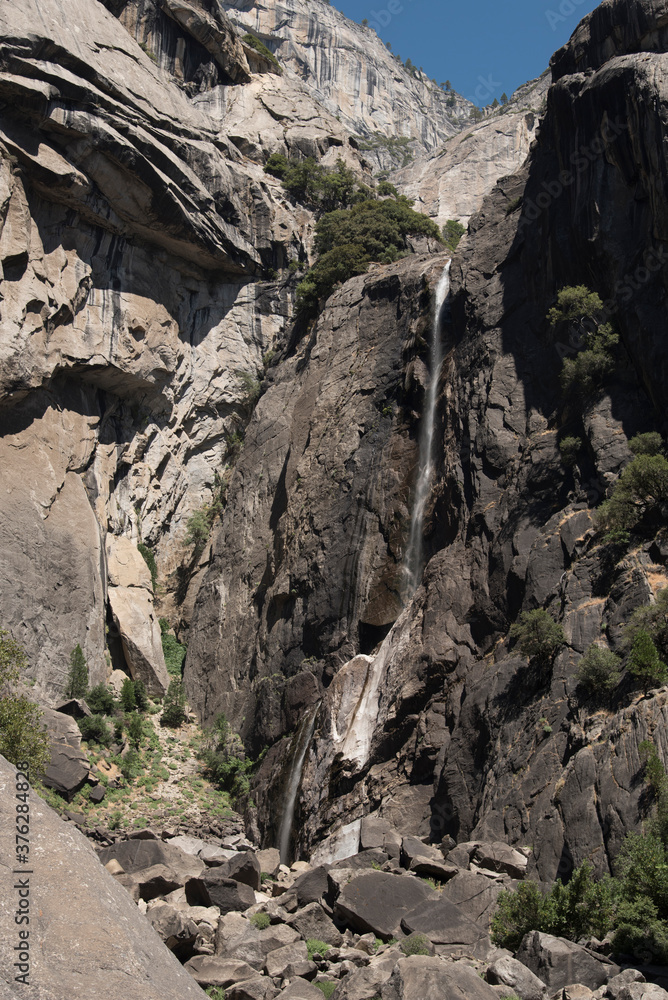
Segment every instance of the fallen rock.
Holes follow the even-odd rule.
[[[106,795],[106,788],[102,785],[98,785],[90,790],[89,794],[89,798],[92,802],[97,804],[101,803],[104,799]]]
[[[130,587],[112,586],[109,589],[109,603],[115,624],[118,628],[126,662],[134,680],[142,680],[146,686],[148,693],[162,697],[166,692],[169,682],[162,648],[160,628],[154,612],[152,594],[141,587],[135,586]]]
[[[107,1000],[152,1000],[202,1000],[199,988],[164,944],[123,888],[105,869],[85,837],[71,824],[64,823],[41,798],[31,791],[29,800],[31,819],[36,835],[32,846],[37,873],[34,884],[39,954],[32,963],[29,993],[52,1000],[66,1000],[73,997],[103,997]],[[11,868],[16,824],[15,769],[0,756],[0,859],[5,868]],[[3,969],[10,969],[16,959],[12,949],[16,941],[15,906],[5,905],[0,912],[0,957]]]
[[[295,930],[284,924],[276,924],[260,931],[238,913],[229,913],[221,917],[216,931],[215,950],[217,955],[224,958],[232,958],[244,961],[257,970],[261,970],[264,966],[266,957],[270,952],[291,944],[299,940],[299,935]]]
[[[261,974],[243,961],[225,959],[215,956],[200,955],[192,958],[183,966],[203,988],[211,986],[225,989],[233,984],[258,979]]]
[[[327,894],[329,886],[328,877],[329,866],[325,865],[321,865],[304,874],[300,875],[295,881],[293,887],[296,894],[300,907],[317,901]]]
[[[435,895],[434,891],[419,879],[408,876],[393,875],[377,871],[372,871],[356,877],[344,886],[335,904],[335,915],[362,934],[369,931],[386,940],[401,933],[402,917],[424,904]]]
[[[297,978],[278,994],[280,1000],[322,1000],[324,993],[305,979]]]
[[[247,851],[236,855],[223,866],[224,870],[228,877],[238,882],[249,886],[254,890],[258,891],[261,887],[261,870],[260,865],[255,853],[251,851]]]
[[[183,912],[172,905],[165,903],[147,910],[147,917],[154,928],[168,948],[176,954],[181,955],[189,951],[198,936],[198,926],[189,916],[187,912]]]
[[[500,873],[507,873],[511,878],[520,880],[525,878],[528,861],[526,856],[503,842],[495,842],[491,843],[481,843],[474,850],[471,861],[481,868]]]
[[[51,759],[44,775],[43,782],[46,786],[54,789],[70,802],[88,779],[90,767],[89,762],[81,750],[76,749],[66,743],[55,742],[51,743]]]
[[[256,856],[262,873],[265,873],[273,877],[277,874],[280,867],[280,854],[278,850],[274,848],[268,848],[257,852]]]
[[[389,981],[382,989],[382,1000],[497,1000],[497,996],[492,987],[483,981],[473,969],[461,962],[449,963],[439,958],[423,956],[410,956],[399,960]]]
[[[182,887],[186,881],[199,875],[206,867],[203,862],[185,853],[168,842],[144,838],[122,841],[102,849],[98,854],[103,865],[112,858],[118,861],[126,872],[134,873],[156,865],[164,865],[172,870]]]
[[[252,980],[244,981],[233,986],[226,990],[226,1000],[273,1000],[278,994],[278,990],[274,987],[272,982],[265,977]]]
[[[222,868],[209,868],[199,877],[189,879],[185,884],[186,899],[190,905],[218,906],[222,915],[234,911],[242,912],[255,904],[255,891],[249,886],[226,876]]]
[[[313,902],[301,909],[295,914],[289,917],[288,924],[295,929],[304,940],[315,939],[320,940],[335,947],[340,946],[344,938],[333,921],[323,909],[319,902]]]
[[[638,969],[625,969],[617,975],[611,978],[605,986],[601,988],[600,992],[611,1000],[617,1000],[618,994],[622,988],[633,983],[646,983],[646,978]]]
[[[402,837],[389,822],[374,815],[370,815],[362,819],[360,834],[360,850],[379,848],[386,852],[390,857],[399,858],[401,850]]]
[[[182,883],[174,871],[166,865],[158,864],[131,874],[133,879],[139,887],[139,897],[147,902],[158,897],[163,896],[181,887]]]
[[[668,992],[658,985],[653,983],[634,982],[622,987],[617,994],[616,1000],[666,1000],[668,997]]]
[[[316,966],[308,961],[307,946],[303,941],[298,941],[274,950],[268,953],[265,960],[265,973],[272,978],[285,978],[289,979],[299,976],[306,978],[309,973],[315,974]]]
[[[407,934],[416,933],[423,934],[436,945],[449,946],[467,946],[471,948],[488,943],[488,936],[483,927],[470,920],[449,900],[441,894],[433,894],[437,897],[422,901],[402,917],[401,924],[402,928]]]
[[[520,961],[510,957],[503,957],[491,964],[486,973],[487,982],[493,985],[498,984],[506,987],[522,1000],[542,1000],[547,991],[544,983]]]
[[[454,904],[462,915],[474,922],[479,922],[487,926],[496,907],[499,894],[505,889],[513,888],[514,882],[491,879],[481,873],[469,871],[459,871],[454,877],[447,882],[443,889],[443,897]]]
[[[565,939],[535,931],[525,936],[515,957],[534,973],[553,991],[575,983],[579,983],[595,990],[620,972],[619,967],[606,958]]]
[[[409,836],[402,839],[400,861],[403,867],[409,869],[413,861],[419,858],[436,862],[440,864],[444,861],[442,852],[437,848],[431,845],[424,843],[416,837]]]

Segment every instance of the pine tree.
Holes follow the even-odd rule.
[[[648,632],[641,629],[636,636],[632,647],[628,666],[630,673],[641,682],[646,692],[650,687],[664,684],[668,678],[668,667],[660,660],[657,648]]]
[[[88,690],[88,667],[82,650],[80,644],[77,644],[70,654],[70,665],[65,693],[66,697],[79,699],[85,697]]]
[[[177,728],[185,721],[185,692],[181,678],[173,678],[170,682],[169,687],[165,696],[163,710],[161,718],[161,725]]]
[[[136,704],[135,687],[133,682],[130,678],[126,678],[123,682],[120,695],[121,706],[125,712],[131,712],[136,709]]]

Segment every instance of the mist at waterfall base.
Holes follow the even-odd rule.
[[[314,733],[317,716],[321,704],[319,701],[305,717],[298,729],[290,745],[289,756],[291,763],[278,837],[278,845],[281,863],[289,865],[291,861],[291,838],[294,821],[295,806],[301,782],[303,767],[307,751]]]
[[[403,567],[403,596],[406,601],[413,596],[420,582],[424,561],[424,545],[423,540],[425,511],[431,489],[435,466],[434,459],[434,438],[440,377],[443,360],[443,351],[441,337],[442,316],[449,293],[451,260],[447,262],[436,290],[431,335],[429,388],[426,394],[420,436],[418,475],[412,512],[410,532]]]

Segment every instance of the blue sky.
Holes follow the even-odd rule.
[[[539,75],[547,67],[551,54],[566,42],[581,19],[598,5],[592,0],[480,0],[457,2],[453,0],[333,0],[331,4],[357,23],[366,17],[384,41],[392,43],[394,53],[399,53],[404,61],[408,57],[440,83],[449,80],[456,91],[479,104],[490,103],[505,91],[509,96],[519,85]]]

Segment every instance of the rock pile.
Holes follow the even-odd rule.
[[[568,1000],[666,1000],[668,994],[634,969],[622,970],[605,955],[567,940],[536,932],[526,936],[516,957],[492,944],[489,928],[498,895],[525,877],[529,850],[518,851],[503,843],[468,842],[454,846],[450,840],[439,847],[400,833],[370,816],[362,822],[359,852],[333,863],[282,865],[276,849],[257,850],[242,834],[208,840],[148,831],[99,850],[100,860],[131,894],[161,938],[201,986],[225,989],[226,1000],[318,1000],[324,995],[340,1000],[421,1000],[458,996],[486,1000],[514,995],[523,1000]]]

